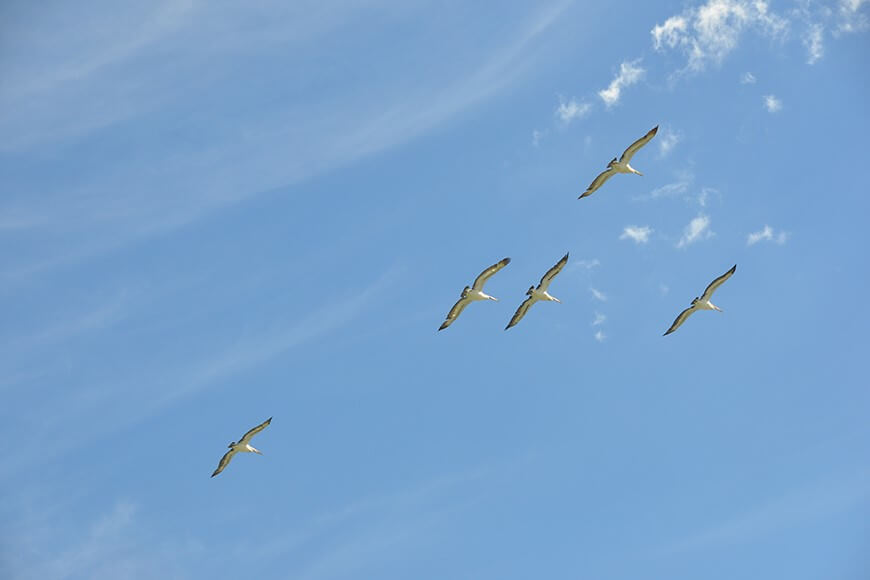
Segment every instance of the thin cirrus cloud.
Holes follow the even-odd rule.
[[[709,63],[719,64],[738,46],[744,31],[753,30],[765,36],[780,37],[786,32],[790,21],[769,10],[768,4],[763,0],[709,0],[700,6],[687,8],[679,14],[667,18],[664,23],[655,25],[651,32],[653,46],[656,51],[679,50],[685,54],[687,61],[685,70],[696,72],[704,71]]]
[[[607,297],[604,293],[593,287],[588,288],[595,299],[602,302],[607,301]]]
[[[788,233],[781,230],[778,233],[768,225],[765,225],[760,231],[750,233],[747,237],[747,246],[752,246],[762,241],[766,241],[781,245],[787,241],[788,237]]]
[[[698,241],[710,238],[714,235],[710,228],[711,221],[708,215],[700,214],[697,217],[693,218],[685,228],[682,236],[677,244],[678,248],[686,247]]]
[[[650,235],[654,230],[648,226],[637,226],[631,225],[625,227],[619,238],[621,240],[629,239],[638,244],[646,244],[649,240]]]
[[[755,84],[757,80],[754,74],[750,72],[746,72],[741,76],[740,83],[743,84]]]
[[[607,318],[606,315],[596,311],[594,315],[593,321],[591,323],[592,326],[599,326],[605,322]]]
[[[607,108],[611,108],[620,102],[623,89],[639,82],[646,72],[643,68],[639,66],[640,59],[633,61],[625,61],[620,64],[620,68],[618,73],[608,87],[599,91],[598,95],[604,102]]]
[[[575,120],[580,119],[588,115],[591,111],[592,105],[588,103],[579,101],[575,97],[567,101],[562,97],[560,97],[560,102],[554,113],[559,120],[566,125]]]
[[[670,153],[682,139],[682,135],[678,132],[666,127],[664,127],[657,140],[659,148],[659,156],[663,158],[669,155]]]
[[[208,84],[212,93],[224,83],[242,87],[251,73],[230,59],[213,58],[215,54],[270,58],[277,54],[299,55],[307,49],[334,50],[328,39],[353,26],[356,7],[324,20],[319,9],[294,24],[293,34],[278,33],[278,24],[232,9],[200,28],[195,4],[187,11],[155,10],[154,25],[136,43],[107,43],[95,26],[54,39],[57,54],[9,72],[16,80],[0,89],[0,132],[15,136],[0,143],[0,150],[24,152],[40,147],[63,147],[87,141],[97,129],[109,137],[119,121],[141,123],[146,114],[156,135],[171,129],[183,136],[164,148],[128,151],[121,146],[112,172],[84,172],[58,186],[46,186],[38,204],[31,195],[6,196],[0,203],[0,214],[15,216],[14,226],[32,234],[52,230],[60,239],[51,252],[39,250],[8,266],[4,276],[20,280],[63,265],[81,262],[134,240],[182,227],[214,211],[265,192],[296,183],[419,137],[463,110],[479,104],[522,78],[530,69],[530,51],[567,6],[564,1],[535,9],[474,55],[461,68],[444,71],[428,85],[409,91],[386,90],[402,83],[400,74],[381,80],[384,94],[402,95],[393,99],[374,99],[355,91],[333,93],[316,103],[284,101],[247,109],[229,122],[200,126],[201,115],[191,114],[180,125],[175,118],[178,109],[199,107],[200,102],[183,102],[183,96]],[[9,41],[21,53],[38,42],[23,32]],[[70,60],[90,62],[74,79],[63,76]],[[209,134],[206,143],[192,147],[186,136]],[[232,33],[240,24],[252,26],[243,39]],[[209,73],[181,80],[180,75],[200,69]],[[199,43],[207,33],[220,39],[214,43]],[[230,95],[213,106],[233,106]],[[58,56],[65,48],[70,57]]]
[[[601,330],[597,330],[594,335],[595,340],[600,343],[605,341],[606,339],[606,334]]]

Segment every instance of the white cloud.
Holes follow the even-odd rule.
[[[749,72],[745,72],[741,77],[740,82],[742,84],[756,84],[756,78],[753,73]]]
[[[870,26],[870,22],[866,13],[861,12],[862,6],[868,3],[868,0],[840,0],[839,7],[839,25],[838,32],[843,32],[850,33],[865,30]]]
[[[747,245],[751,246],[761,241],[769,241],[781,245],[787,241],[788,235],[785,231],[781,231],[777,234],[769,225],[765,225],[763,229],[757,232],[750,233],[747,238]]]
[[[580,102],[573,98],[566,102],[563,97],[560,97],[560,105],[555,109],[555,114],[563,124],[569,124],[574,120],[582,118],[588,115],[592,108],[590,103]]]
[[[600,330],[598,330],[594,335],[595,340],[599,342],[599,343],[603,342],[606,338],[606,336],[604,332]]]
[[[824,26],[820,23],[812,23],[802,40],[808,52],[807,63],[811,65],[821,59],[824,53],[824,46],[823,42]]]
[[[658,137],[657,141],[659,146],[659,153],[660,157],[666,157],[681,140],[682,135],[668,128],[665,128]]]
[[[598,93],[600,97],[608,108],[618,104],[621,97],[622,89],[632,85],[638,82],[642,78],[646,71],[637,64],[641,61],[639,59],[631,62],[626,61],[621,63],[619,72],[607,88],[602,90]]]
[[[670,17],[661,25],[656,25],[651,31],[654,50],[661,51],[668,49],[681,49],[687,58],[687,69],[693,71],[703,71],[709,62],[718,64],[737,47],[745,30],[750,29],[755,30],[762,34],[775,37],[783,34],[789,28],[787,20],[769,11],[767,3],[763,0],[710,0],[698,7],[687,8],[681,14]]]
[[[767,111],[771,113],[779,112],[782,108],[782,101],[775,96],[771,94],[772,95],[764,95],[764,105]]]
[[[690,222],[684,229],[683,235],[676,246],[682,248],[694,243],[699,240],[707,239],[714,234],[710,229],[711,219],[706,215],[700,214],[694,218]]]
[[[589,289],[592,294],[594,298],[602,302],[607,301],[607,296],[602,292],[596,289],[597,288],[590,287]]]
[[[595,316],[591,324],[593,326],[598,326],[602,324],[606,321],[606,315],[603,314],[599,312],[595,312]]]
[[[539,147],[541,140],[545,133],[536,129],[532,133],[532,143],[533,147]]]
[[[648,226],[626,226],[619,238],[620,240],[629,239],[633,240],[636,244],[644,244],[648,242],[650,235],[654,230]]]

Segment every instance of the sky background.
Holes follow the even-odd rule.
[[[867,382],[870,182],[863,145],[870,130],[870,3],[865,0],[498,3],[368,1],[81,3],[11,1],[0,4],[0,434],[5,442],[0,474],[0,577],[12,579],[291,578],[304,579],[864,579],[870,577],[870,394]],[[499,301],[474,304],[446,331],[436,331],[461,291],[482,269],[508,255],[513,261],[485,286]],[[631,162],[645,176],[617,175],[590,198],[576,199],[609,161],[656,124],[660,132]],[[562,303],[538,303],[514,329],[502,331],[528,288],[567,251],[571,260],[549,289]],[[690,300],[735,263],[738,271],[715,295],[725,313],[699,312],[667,339],[661,335]],[[218,478],[209,478],[228,443],[272,415],[273,423],[252,441],[265,455],[240,454]]]

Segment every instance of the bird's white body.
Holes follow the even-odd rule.
[[[236,444],[230,447],[235,451],[240,452],[251,452],[259,454],[263,454],[260,451],[249,444],[239,445],[241,444]]]
[[[614,159],[608,166],[618,173],[631,173],[639,175],[644,175],[632,167],[627,161],[623,162],[620,160]]]
[[[469,288],[464,297],[473,301],[489,300],[498,301],[498,299],[485,293],[481,290],[476,290],[472,288]]]
[[[546,290],[542,291],[537,288],[534,288],[530,290],[529,296],[531,296],[534,301],[553,301],[561,303],[559,299],[552,296]]]

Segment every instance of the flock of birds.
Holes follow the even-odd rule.
[[[482,290],[488,280],[512,261],[507,257],[481,271],[470,287],[466,286],[462,291],[460,297],[452,307],[438,330],[443,330],[453,324],[467,306],[473,302],[489,300],[498,301],[496,297],[487,294]],[[629,146],[619,158],[615,158],[608,163],[607,168],[596,177],[578,199],[591,195],[596,191],[609,179],[618,173],[643,174],[629,165],[632,157],[655,136],[658,130],[658,125]],[[519,306],[505,328],[505,331],[518,324],[537,301],[562,302],[547,292],[550,284],[567,263],[569,255],[567,252],[559,261],[544,274],[537,286],[532,285],[526,292],[527,297]],[[736,264],[731,269],[711,282],[700,296],[693,299],[689,307],[682,311],[663,335],[674,333],[692,314],[700,310],[714,310],[722,313],[722,309],[710,302],[714,292],[736,272]],[[216,476],[224,470],[236,453],[243,452],[262,453],[250,444],[251,439],[269,425],[272,417],[242,435],[244,436],[237,442],[232,442],[228,445],[229,449],[223,456],[212,476]]]
[[[468,305],[476,301],[498,299],[483,292],[484,284],[496,273],[510,263],[510,258],[505,258],[481,272],[470,287],[466,286],[462,291],[460,297],[447,314],[446,319],[440,327],[439,331],[451,325]],[[600,173],[578,199],[591,195],[609,179],[618,173],[643,174],[629,165],[632,157],[655,136],[658,130],[657,126],[629,146],[619,158],[615,158],[608,163],[607,169]],[[526,293],[527,297],[518,308],[505,329],[506,330],[518,324],[532,305],[539,301],[562,302],[548,293],[548,288],[553,279],[566,265],[568,258],[568,253],[543,275],[537,287],[531,286]],[[723,311],[710,301],[715,290],[736,271],[736,264],[731,269],[711,282],[700,297],[696,297],[688,308],[681,312],[664,335],[668,335],[681,326],[690,315],[699,310],[710,310]]]

